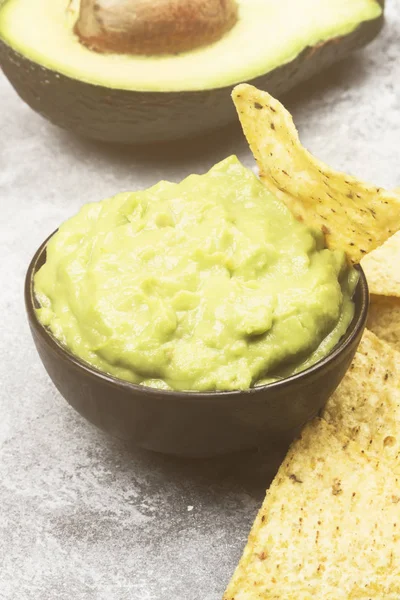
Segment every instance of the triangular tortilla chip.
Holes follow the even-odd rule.
[[[323,421],[316,420],[305,428],[300,440],[293,444],[269,491],[253,526],[243,555],[224,596],[224,600],[398,600],[400,596],[400,487],[399,482],[385,462],[369,456],[341,433],[338,437],[334,428]]]
[[[344,250],[352,263],[358,263],[362,257],[380,245],[400,228],[400,199],[398,195],[359,181],[353,177],[335,171],[311,155],[301,144],[290,113],[274,98],[267,93],[247,84],[240,84],[234,88],[232,96],[247,140],[259,166],[261,179],[271,191],[285,202],[296,217],[302,220],[308,225],[324,231],[328,248]]]
[[[392,236],[381,246],[369,254],[361,261],[361,265],[367,277],[369,289],[371,294],[388,296],[395,296],[400,297],[400,231]]]
[[[347,436],[358,443],[363,450],[388,459],[400,474],[400,354],[372,333],[366,330],[351,366],[338,388],[328,401],[322,416],[342,434]]]
[[[372,295],[371,299],[368,317],[367,326],[376,336],[383,340],[400,353],[400,297],[376,296]]]

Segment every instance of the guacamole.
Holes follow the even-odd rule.
[[[351,298],[358,279],[357,272],[349,266],[343,251],[325,249],[323,234],[296,221],[286,206],[269,192],[252,172],[231,155],[203,175],[191,175],[178,184],[162,181],[148,190],[119,194],[107,200],[86,205],[72,218],[62,225],[48,243],[46,262],[35,275],[35,292],[40,305],[37,314],[41,323],[49,328],[54,336],[74,354],[100,370],[131,382],[159,388],[190,391],[241,390],[302,370],[327,354],[345,332],[353,316],[354,306]]]

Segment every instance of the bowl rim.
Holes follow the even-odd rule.
[[[56,228],[45,240],[36,251],[27,269],[24,289],[25,305],[30,326],[41,338],[58,356],[61,360],[65,360],[76,369],[84,373],[84,375],[99,379],[105,384],[112,387],[116,386],[125,390],[156,398],[160,397],[189,400],[224,400],[231,401],[244,395],[253,397],[261,395],[267,390],[273,392],[279,391],[302,380],[310,379],[317,375],[335,362],[339,355],[346,352],[351,347],[358,336],[364,330],[367,320],[369,304],[369,292],[367,280],[361,265],[354,265],[359,273],[359,279],[355,290],[360,289],[361,294],[359,311],[355,313],[345,333],[330,353],[306,369],[281,380],[243,390],[215,391],[190,391],[166,390],[133,383],[116,377],[98,369],[75,355],[60,343],[39,321],[35,312],[33,282],[34,276],[37,271],[37,266],[46,250],[47,244],[57,231]]]

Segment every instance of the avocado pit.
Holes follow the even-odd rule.
[[[236,0],[81,0],[78,19],[75,26],[75,32],[83,44],[96,51],[129,54],[153,55],[185,52],[217,41],[234,26],[238,18],[238,8]]]

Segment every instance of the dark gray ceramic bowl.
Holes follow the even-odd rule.
[[[298,434],[305,423],[319,413],[342,379],[355,353],[366,323],[369,299],[367,282],[361,267],[359,282],[355,292],[355,315],[346,333],[330,354],[307,370],[278,382],[244,391],[203,393],[163,391],[129,383],[99,371],[76,357],[59,344],[46,328],[41,325],[35,315],[35,301],[33,291],[33,276],[45,261],[47,239],[36,253],[27,271],[25,286],[25,302],[32,335],[42,361],[54,384],[63,396],[82,416],[100,428],[122,439],[130,440],[137,445],[154,451],[190,457],[205,457],[255,447],[287,444]]]

